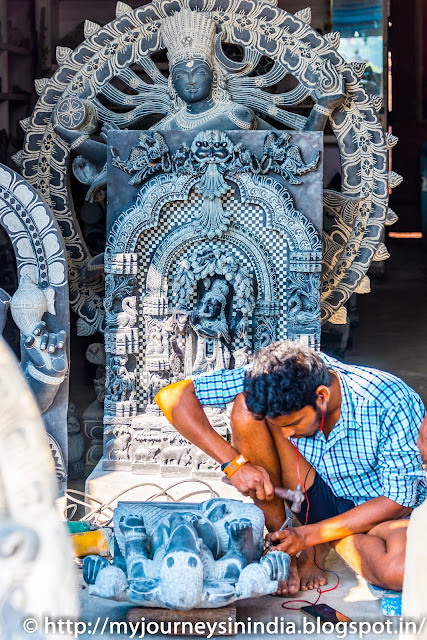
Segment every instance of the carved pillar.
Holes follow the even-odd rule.
[[[287,306],[288,318],[288,338],[299,342],[316,350],[320,349],[320,285],[321,263],[322,253],[315,251],[290,251],[290,272],[287,280],[288,296]]]
[[[137,255],[133,253],[106,254],[105,262],[106,282],[106,295],[104,304],[106,311],[105,345],[106,353],[106,371],[104,413],[104,469],[131,469],[131,443],[132,439],[131,418],[137,411],[136,384],[136,366],[139,347],[137,322],[138,318],[136,278],[137,272]]]

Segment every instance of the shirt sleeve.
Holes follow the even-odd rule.
[[[413,392],[403,400],[399,402],[393,410],[387,412],[381,427],[381,436],[378,453],[378,459],[380,466],[380,477],[384,496],[406,507],[412,507],[416,505],[419,494],[426,494],[426,481],[424,472],[422,468],[420,455],[416,444],[419,428],[424,417],[425,411],[422,400]]]
[[[234,400],[235,397],[244,390],[244,382],[247,367],[241,367],[230,370],[224,369],[192,378],[195,389],[196,396],[202,405],[210,405],[225,408],[226,404]]]

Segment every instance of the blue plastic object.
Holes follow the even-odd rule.
[[[400,616],[402,611],[402,591],[387,590],[367,582],[370,592],[381,600],[381,611],[384,616]]]

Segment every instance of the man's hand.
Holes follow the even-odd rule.
[[[287,553],[290,555],[295,555],[309,546],[306,542],[304,533],[305,527],[303,526],[296,528],[291,528],[267,534],[266,539],[266,545],[272,550],[282,551]],[[280,544],[276,544],[278,540]]]
[[[421,457],[423,462],[427,462],[427,415],[426,415],[420,427],[417,441],[417,445],[420,451]]]
[[[274,497],[274,488],[267,471],[263,468],[250,463],[246,463],[235,472],[229,480],[237,490],[245,496],[250,496],[253,500],[262,501],[271,501]]]

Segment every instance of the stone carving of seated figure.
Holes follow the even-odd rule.
[[[196,355],[193,367],[193,374],[206,372],[228,367],[230,362],[230,353],[229,349],[230,339],[230,333],[225,314],[225,310],[229,288],[226,282],[218,279],[214,281],[210,289],[205,293],[197,310],[190,315],[190,324],[197,335]]]
[[[203,503],[198,510],[173,512],[169,509],[156,515],[155,524],[150,526],[150,513],[145,521],[144,509],[152,510],[152,503],[142,503],[127,507],[124,514],[119,506],[116,510],[114,521],[118,551],[112,566],[105,558],[90,556],[84,559],[83,572],[91,594],[118,600],[126,600],[138,605],[187,610],[194,608],[216,608],[238,599],[273,593],[277,588],[277,582],[287,578],[290,560],[288,555],[279,551],[272,551],[262,558],[264,517],[256,505],[230,500],[214,499]],[[136,511],[133,515],[128,512],[131,507]]]

